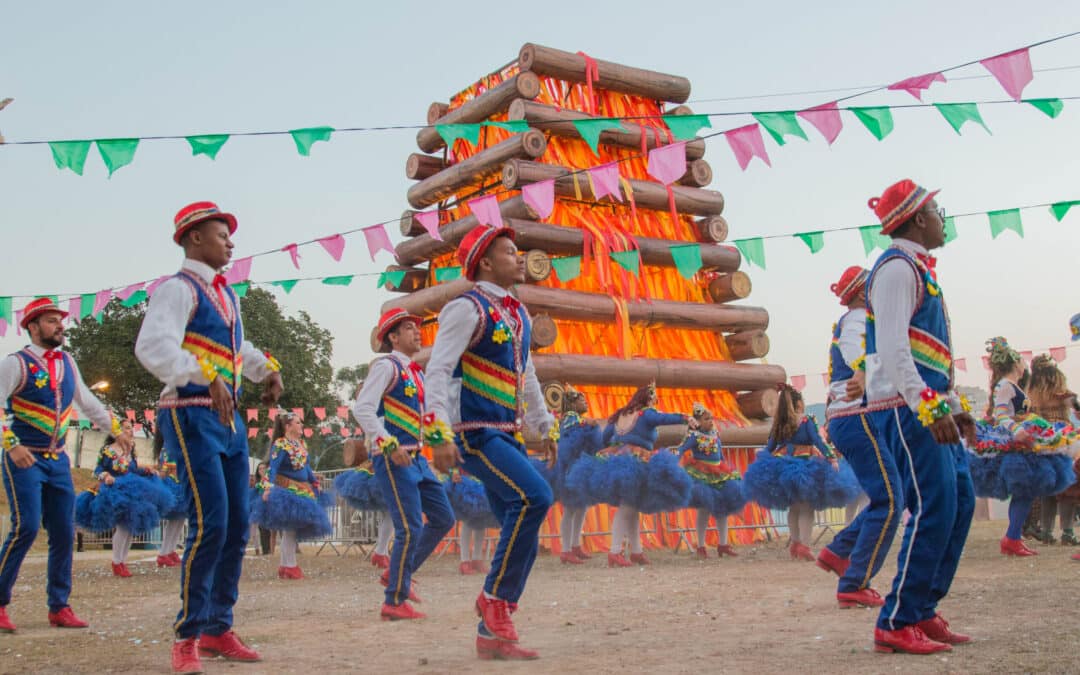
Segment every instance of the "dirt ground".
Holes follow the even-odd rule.
[[[874,654],[871,645],[874,610],[838,610],[834,602],[835,579],[808,563],[791,562],[781,542],[741,548],[739,559],[697,561],[685,553],[652,553],[652,567],[609,570],[599,556],[580,568],[564,566],[553,556],[541,556],[515,619],[525,644],[541,651],[541,661],[518,663],[477,662],[471,649],[476,620],[470,610],[481,581],[459,575],[454,558],[433,559],[422,569],[420,592],[428,619],[418,622],[380,622],[377,613],[382,598],[375,569],[355,554],[343,557],[306,550],[300,561],[308,580],[287,582],[276,579],[277,558],[250,557],[246,562],[235,629],[263,653],[264,662],[250,665],[206,661],[208,673],[374,672],[378,673],[549,672],[915,673],[1080,672],[1076,581],[1080,565],[1067,557],[1074,549],[1044,546],[1036,559],[1005,559],[996,552],[1003,522],[983,522],[975,524],[951,595],[941,608],[955,629],[970,632],[977,641],[942,657]],[[111,672],[168,673],[171,620],[178,606],[178,569],[156,569],[148,551],[133,551],[132,579],[113,578],[108,571],[108,553],[94,551],[77,554],[72,607],[92,625],[87,631],[48,628],[44,604],[45,556],[34,554],[24,565],[9,613],[20,629],[15,635],[0,635],[0,672]],[[878,580],[882,591],[895,569],[891,561]]]

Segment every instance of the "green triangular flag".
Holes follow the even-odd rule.
[[[380,274],[378,279],[377,286],[381,288],[388,283],[395,289],[399,287],[405,278],[406,272],[405,270],[399,270],[395,271],[385,271]]]
[[[214,160],[216,156],[225,143],[229,140],[230,136],[226,134],[218,134],[214,135],[202,135],[185,137],[192,149],[192,156],[205,155]]]
[[[598,145],[601,132],[607,129],[621,129],[623,128],[620,122],[616,120],[603,118],[591,119],[575,120],[572,122],[581,138],[587,143],[594,154],[598,154]]]
[[[755,119],[781,147],[785,143],[784,136],[789,135],[798,137],[804,140],[809,140],[798,123],[795,111],[782,111],[784,112],[751,113]]]
[[[702,268],[702,262],[700,244],[672,245],[669,249],[678,272],[686,279],[692,279],[697,272]]]
[[[139,139],[100,139],[95,141],[102,159],[109,171],[109,178],[117,170],[132,162],[139,143]]]
[[[121,301],[121,305],[125,307],[132,307],[148,299],[148,295],[145,289],[139,289],[134,292],[126,299]]]
[[[80,295],[80,314],[79,319],[80,321],[92,315],[96,295],[94,292]]]
[[[610,253],[610,258],[619,265],[636,276],[639,274],[640,253],[636,250],[618,251]]]
[[[334,128],[327,126],[321,127],[316,127],[290,130],[290,134],[295,142],[299,154],[303,156],[309,156],[311,147],[315,142],[322,141],[329,141]]]
[[[528,122],[524,120],[514,120],[512,121],[488,121],[481,123],[485,126],[493,126],[502,128],[513,133],[523,133],[530,129]]]
[[[0,318],[10,323],[12,322],[12,311],[13,299],[9,295],[4,297],[0,297]]]
[[[1019,208],[1010,209],[995,211],[991,211],[987,213],[989,221],[992,238],[997,238],[997,236],[1006,230],[1013,230],[1023,239],[1023,230]]]
[[[934,105],[954,130],[959,134],[964,122],[971,121],[981,125],[989,134],[990,131],[983,121],[979,113],[975,103],[958,103],[944,104],[934,104]]]
[[[582,256],[569,256],[571,257],[552,258],[551,263],[559,281],[566,283],[580,276]]]
[[[90,420],[84,419],[78,419],[78,427],[81,429],[91,429],[91,424]]]
[[[762,238],[756,238],[734,240],[735,245],[747,261],[762,269],[766,269],[764,242]]]
[[[239,282],[241,283],[231,284],[232,288],[239,298],[245,297],[250,287],[250,282]]]
[[[454,141],[458,139],[464,139],[475,146],[479,141],[480,124],[444,124],[442,125],[435,125],[435,129],[445,143],[447,147],[452,147]]]
[[[703,128],[712,128],[711,123],[707,115],[665,115],[663,119],[676,140],[691,140],[696,138],[697,131]]]
[[[92,141],[54,141],[48,143],[51,150],[56,167],[62,170],[66,168],[81,176],[83,171],[86,160]]]
[[[456,279],[461,276],[461,266],[455,266],[453,267],[449,267],[439,268],[435,270],[434,274],[436,282],[439,283]]]
[[[1044,98],[1042,99],[1026,99],[1022,101],[1031,105],[1045,114],[1052,119],[1056,118],[1063,109],[1064,105],[1062,100],[1058,98]]]
[[[944,219],[943,223],[944,227],[945,241],[946,244],[957,238],[957,234],[955,222],[955,217],[949,216]]]
[[[54,305],[59,305],[59,300],[58,295],[52,294],[53,295],[49,295],[43,296],[50,299]]]
[[[331,285],[348,286],[353,281],[354,275],[342,275],[338,276],[325,277],[321,282],[326,285]]]
[[[294,279],[290,280],[282,280],[274,281],[270,282],[271,285],[280,287],[284,290],[286,294],[290,293],[295,286],[298,282],[298,279]]]
[[[1080,200],[1073,200],[1071,201],[1067,201],[1055,203],[1050,206],[1050,209],[1052,214],[1059,223],[1062,220],[1072,206],[1080,205]]]
[[[859,120],[870,132],[878,141],[883,140],[895,128],[891,111],[888,107],[853,107],[848,109],[854,113]]]
[[[864,248],[864,252],[868,257],[877,247],[884,251],[891,245],[891,238],[885,235],[880,234],[881,225],[867,225],[859,228],[860,234]]]
[[[816,231],[814,232],[797,233],[795,236],[804,242],[809,248],[812,254],[815,254],[823,248],[824,244],[824,238],[823,231]]]

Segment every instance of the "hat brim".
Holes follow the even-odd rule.
[[[54,307],[49,307],[36,310],[24,315],[20,323],[21,328],[25,331],[31,322],[43,315],[49,313],[57,313],[63,318],[67,317],[69,313]]]
[[[480,261],[485,256],[487,251],[494,242],[501,237],[505,236],[513,240],[515,239],[516,231],[509,227],[505,227],[496,228],[494,233],[488,236],[484,242],[480,243],[475,255],[471,264],[467,269],[463,270],[465,278],[470,281],[475,281],[475,274]]]
[[[909,217],[899,221],[894,222],[889,228],[882,227],[880,234],[883,235],[889,235],[918,212],[921,208],[938,194],[942,191],[939,189],[928,192],[926,196],[915,205],[912,209]]]
[[[229,213],[214,213],[195,220],[174,231],[174,243],[179,244],[184,234],[194,227],[210,220],[219,220],[225,222],[228,226],[230,235],[234,234],[238,227],[238,222],[235,216]]]
[[[389,350],[382,345],[387,335],[396,327],[404,321],[412,321],[419,328],[422,324],[422,318],[418,316],[409,314],[398,318],[379,329],[376,334],[376,341],[380,343],[379,353],[389,353]]]

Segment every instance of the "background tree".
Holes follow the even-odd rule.
[[[334,382],[338,393],[341,398],[348,403],[355,399],[359,386],[367,376],[369,369],[369,363],[364,363],[358,365],[345,367],[338,370],[334,377]]]

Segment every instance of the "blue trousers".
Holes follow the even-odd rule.
[[[181,607],[173,627],[178,639],[186,639],[204,634],[219,635],[231,629],[244,555],[250,527],[248,498],[249,474],[248,446],[243,424],[238,411],[234,417],[235,431],[221,424],[215,411],[204,407],[168,409],[159,419],[165,445],[170,457],[175,457],[184,499],[188,505],[188,534],[181,566]]]
[[[895,630],[934,617],[938,602],[948,593],[968,534],[974,510],[975,497],[965,452],[961,444],[939,445],[906,405],[873,413],[873,419],[896,464],[903,488],[904,498],[909,514],[898,556],[897,574],[878,619],[877,627],[887,630]]]
[[[852,592],[867,588],[885,561],[904,507],[903,490],[894,457],[884,445],[869,415],[864,414],[833,418],[828,425],[829,439],[851,466],[862,488],[871,501],[845,529],[840,532],[827,547],[839,557],[850,559],[850,565],[838,584],[838,592]]]
[[[395,543],[391,551],[388,583],[385,593],[385,603],[396,606],[406,601],[409,595],[412,574],[420,567],[454,524],[455,518],[443,485],[434,475],[424,457],[416,454],[408,467],[399,467],[381,454],[375,454],[372,460],[374,474],[395,527]],[[426,526],[422,519],[427,516]]]
[[[46,590],[49,610],[55,612],[67,606],[72,584],[72,563],[75,532],[74,521],[75,494],[67,454],[61,451],[54,460],[37,453],[35,464],[26,468],[18,468],[5,452],[2,459],[2,480],[11,511],[11,528],[0,550],[0,607],[8,605],[20,567],[42,524],[48,535],[48,557]]]
[[[547,482],[533,467],[529,461],[524,447],[508,433],[489,429],[460,433],[456,439],[463,455],[465,470],[483,483],[492,510],[501,525],[500,537],[484,587],[485,592],[509,602],[517,602],[522,594],[539,549],[538,535],[539,530],[553,502],[553,493]]]

